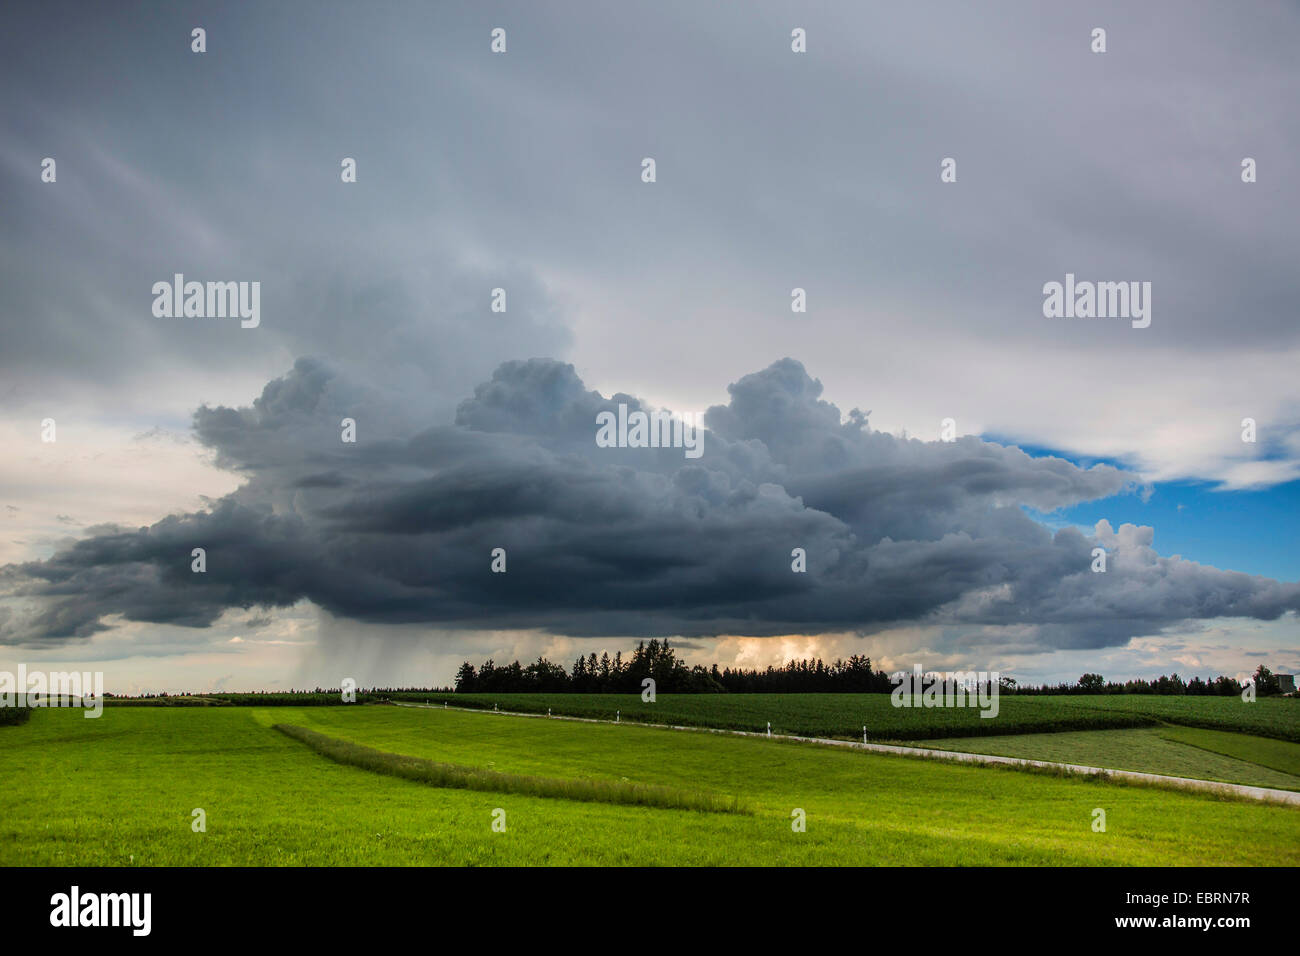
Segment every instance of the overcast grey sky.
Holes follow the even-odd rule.
[[[1237,572],[1210,551],[1194,564],[1161,551],[1160,529],[1052,528],[1027,515],[1192,480],[1229,500],[1300,478],[1300,274],[1295,267],[1300,143],[1300,8],[1292,4],[698,3],[601,3],[7,4],[0,16],[0,246],[0,431],[12,452],[1,465],[0,658],[116,661],[122,682],[143,687],[337,680],[342,667],[364,681],[448,680],[458,655],[574,653],[651,634],[682,636],[700,657],[766,664],[789,653],[864,653],[899,664],[966,664],[1058,679],[1109,663],[1116,672],[1253,670],[1252,654],[1295,667],[1297,584]],[[709,414],[704,458],[595,447],[594,413],[621,401]],[[190,280],[259,280],[262,323],[154,317],[150,287],[180,271]],[[1152,322],[1044,319],[1042,286],[1065,277],[1152,283]],[[1099,542],[1117,553],[1107,576],[1079,572]],[[511,551],[508,575],[485,576],[489,548]],[[205,578],[189,574],[189,541],[212,554]],[[794,546],[809,549],[810,574],[789,573]],[[341,417],[358,420],[358,445],[338,442]],[[1240,441],[1244,416],[1259,422],[1259,444]],[[1010,444],[1058,450],[1065,458],[1028,457]],[[358,182],[340,182],[341,158],[357,159]],[[508,290],[508,312],[489,311],[492,288]],[[1092,28],[1107,29],[1107,53],[1090,52]],[[489,51],[492,28],[507,30],[507,53]],[[793,287],[807,289],[808,312],[791,313]],[[956,159],[957,182],[940,183],[942,158]],[[792,28],[806,29],[808,53],[791,52]],[[1242,158],[1257,160],[1258,182],[1241,182]],[[57,443],[39,441],[45,417],[58,422]],[[191,52],[192,28],[206,29],[207,52]],[[642,158],[656,159],[657,182],[641,182]],[[57,182],[41,182],[43,158],[57,160]],[[963,438],[937,442],[947,416]]]

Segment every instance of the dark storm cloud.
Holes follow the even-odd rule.
[[[1052,534],[1019,507],[1047,509],[1124,492],[1131,477],[1107,465],[1087,469],[971,438],[931,444],[872,431],[863,413],[841,414],[797,361],[786,359],[733,384],[729,404],[708,409],[703,457],[686,460],[681,448],[611,449],[595,445],[596,413],[638,400],[589,391],[567,363],[538,359],[506,363],[458,407],[455,420],[403,437],[386,428],[383,404],[321,361],[301,360],[247,408],[200,408],[195,431],[224,465],[248,475],[249,483],[205,512],[170,517],[140,530],[101,529],[46,560],[3,569],[4,590],[30,607],[2,623],[6,643],[50,644],[95,633],[112,614],[133,620],[205,627],[230,607],[283,607],[307,598],[339,617],[374,622],[452,625],[470,629],[535,627],[575,635],[763,635],[873,629],[909,622],[1030,628],[1027,641],[1049,646],[1102,646],[1187,619],[1226,616],[1270,618],[1300,606],[1300,587],[1157,556],[1149,529],[1101,526],[1093,538],[1069,528]],[[1091,573],[1092,549],[1099,544],[1110,553],[1107,573]],[[340,442],[341,418],[356,417],[359,442]],[[490,551],[506,548],[508,573],[490,573]],[[206,548],[207,572],[191,573],[191,548]],[[791,549],[807,550],[808,573],[791,572]]]

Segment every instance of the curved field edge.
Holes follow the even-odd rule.
[[[682,748],[691,750],[712,738],[752,742],[762,747],[795,748],[870,761],[883,759],[943,764],[983,773],[1030,774],[1095,786],[1148,789],[1178,792],[1216,801],[1274,805],[1291,808],[1293,803],[1281,796],[1241,793],[1231,788],[1238,782],[1203,777],[1193,772],[1176,773],[1140,767],[1128,771],[1105,768],[1106,764],[1066,757],[1043,764],[1033,763],[1035,755],[1003,754],[1014,762],[983,762],[918,747],[902,752],[864,748],[858,742],[779,736],[766,739],[760,734],[714,728],[658,726],[628,722],[621,733],[614,725],[585,718],[575,724],[558,714],[555,721],[528,720],[534,725],[526,730],[502,731],[499,721],[487,721],[472,729],[460,722],[463,717],[491,714],[481,710],[442,709],[434,707],[422,712],[431,716],[450,717],[458,726],[455,737],[466,738],[456,745],[443,734],[422,734],[416,739],[393,735],[394,723],[381,715],[383,711],[401,708],[371,708],[363,721],[349,721],[337,710],[327,715],[311,713],[311,720],[325,720],[325,729],[340,733],[347,724],[347,732],[356,742],[415,748],[427,757],[467,753],[466,749],[494,739],[493,756],[502,757],[499,747],[520,731],[538,743],[541,733],[573,736],[601,732],[634,734],[617,746],[621,750],[640,753],[652,738],[669,747],[674,734],[688,734],[696,739]],[[606,737],[603,747],[590,746],[581,761],[564,765],[565,772],[587,775],[613,772],[632,773],[642,768],[622,764],[615,769],[588,758],[598,750],[607,754],[614,738]],[[667,753],[638,756],[637,763],[663,768]],[[695,780],[702,768],[696,767],[680,779]],[[494,715],[507,722],[517,719],[510,711]],[[1118,733],[1156,733],[1156,727]],[[759,810],[770,807],[767,801],[757,798]],[[1266,783],[1245,783],[1249,786],[1273,789]],[[1132,777],[1128,773],[1155,774],[1150,778]],[[533,745],[526,756],[532,759],[537,749]],[[1036,736],[1051,740],[1059,735],[1044,734]],[[962,743],[982,746],[966,737]],[[714,779],[713,784],[726,788],[727,784]],[[1079,765],[1097,767],[1093,770],[1081,769]]]
[[[391,753],[325,735],[301,726],[276,723],[272,728],[304,744],[317,753],[341,764],[443,788],[463,789],[589,802],[718,813],[749,813],[748,809],[738,797],[649,784],[601,780],[563,779],[510,773],[438,762],[423,758]]]

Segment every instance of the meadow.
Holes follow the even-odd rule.
[[[630,721],[762,732],[770,720],[773,733],[862,740],[864,725],[868,739],[880,741],[912,741],[948,737],[989,736],[1153,726],[1165,722],[1247,733],[1300,743],[1300,700],[1272,698],[1246,703],[1237,698],[1165,697],[1150,695],[1034,696],[1001,695],[997,717],[981,717],[978,708],[894,707],[888,694],[689,694],[661,695],[651,704],[635,694],[393,694],[393,699],[448,702],[453,706],[556,714],[601,719]]]
[[[93,721],[74,710],[37,710],[26,724],[0,727],[0,772],[10,784],[0,791],[0,864],[14,865],[1046,865],[1300,865],[1300,813],[1297,808],[1085,778],[914,759],[760,738],[433,709],[358,704],[332,707],[111,707]],[[332,758],[304,740],[343,751],[383,754],[475,774],[481,789],[442,785]],[[624,803],[615,795],[637,790],[735,800],[737,812]],[[586,780],[586,799],[512,791],[501,783],[525,778],[562,784]],[[1106,832],[1091,829],[1096,808],[1106,810]],[[203,810],[206,832],[194,832],[195,809]],[[791,829],[799,810],[806,814],[806,832]],[[274,728],[277,724],[303,729],[296,739]]]

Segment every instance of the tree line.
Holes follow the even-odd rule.
[[[1168,676],[1162,675],[1152,680],[1136,679],[1120,683],[1108,681],[1100,674],[1090,673],[1082,675],[1077,683],[1019,687],[1015,693],[1048,695],[1069,694],[1139,694],[1205,696],[1239,696],[1247,684],[1254,683],[1256,696],[1278,695],[1281,691],[1279,678],[1261,663],[1257,668],[1252,678],[1245,682],[1221,675],[1212,679],[1203,679],[1197,676],[1185,680],[1176,673]]]
[[[628,660],[619,651],[611,658],[608,652],[577,657],[570,672],[543,657],[525,667],[518,660],[502,666],[489,659],[478,668],[465,661],[457,672],[455,688],[458,693],[511,692],[590,693],[641,693],[646,678],[653,679],[656,693],[889,692],[891,685],[887,673],[873,670],[869,658],[859,655],[827,664],[820,659],[791,661],[781,668],[753,670],[686,665],[667,639],[639,642]]]
[[[462,663],[455,677],[456,693],[641,693],[646,678],[653,679],[656,693],[890,693],[895,685],[888,672],[873,669],[869,656],[857,655],[827,663],[820,658],[791,660],[783,666],[752,669],[697,665],[687,666],[667,639],[639,642],[628,659],[619,651],[611,657],[608,652],[577,657],[570,670],[543,657],[525,666],[518,661],[500,665],[490,658],[477,667],[469,661]],[[1075,684],[1019,685],[1010,677],[1000,678],[1001,694],[1161,694],[1203,696],[1231,696],[1241,694],[1244,684],[1224,675],[1207,681],[1197,676],[1185,681],[1177,673],[1152,680],[1107,681],[1099,674],[1084,674]],[[1261,697],[1280,692],[1277,677],[1261,664],[1255,675],[1256,693]]]

